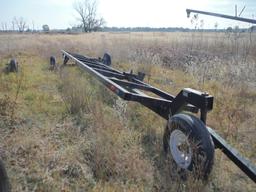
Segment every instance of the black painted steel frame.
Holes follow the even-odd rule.
[[[122,72],[111,67],[103,64],[100,60],[77,54],[67,52],[62,50],[64,61],[63,63],[65,66],[70,58],[79,66],[90,74],[95,77],[104,85],[121,98],[125,100],[138,102],[147,107],[168,121],[169,117],[182,111],[187,111],[197,113],[200,109],[200,118],[206,125],[206,120],[207,112],[213,109],[213,96],[206,93],[188,88],[184,88],[176,97],[170,94],[143,82],[137,74]],[[256,183],[256,169],[254,165],[240,155],[237,150],[233,148],[211,128],[207,127],[209,132],[211,135],[216,148],[220,149],[247,175]],[[158,96],[156,97],[150,97],[140,90],[151,92]]]
[[[195,13],[207,15],[212,16],[228,19],[235,20],[243,22],[252,23],[252,24],[256,24],[256,20],[254,19],[245,18],[241,17],[233,16],[222,14],[210,12],[203,11],[191,9],[186,9],[187,15],[189,18],[190,14],[190,13],[194,12]]]

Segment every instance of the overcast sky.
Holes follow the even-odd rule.
[[[235,14],[235,5],[238,5],[238,14],[245,5],[246,7],[241,16],[251,18],[256,17],[256,0],[97,0],[98,8],[98,14],[106,20],[107,26],[128,27],[146,26],[153,27],[192,27],[190,20],[187,18],[185,10],[189,8],[226,14],[233,15]],[[65,29],[73,25],[77,24],[76,15],[73,6],[75,0],[0,0],[0,24],[5,23],[10,24],[14,16],[19,17],[23,17],[32,29],[32,24],[33,22],[36,29],[41,29],[42,24],[48,24],[51,29],[56,28],[60,29],[61,28]],[[250,24],[244,24],[240,22],[227,20],[213,17],[200,15],[199,18],[204,20],[204,28],[214,28],[214,24],[218,22],[218,28],[226,28],[230,26],[238,25],[241,27],[249,27]]]

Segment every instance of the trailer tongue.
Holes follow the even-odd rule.
[[[188,88],[182,89],[176,97],[172,95],[148,84],[143,81],[144,74],[141,73],[137,74],[122,72],[113,68],[110,66],[105,64],[99,59],[91,58],[78,54],[70,53],[66,51],[62,50],[64,60],[63,64],[66,65],[69,59],[73,60],[76,64],[100,81],[105,86],[121,98],[128,101],[135,101],[145,106],[167,120],[167,124],[163,138],[164,150],[167,153],[171,155],[178,168],[185,172],[192,171],[195,173],[195,177],[202,179],[206,179],[211,171],[213,165],[214,155],[214,149],[218,148],[245,173],[249,177],[256,183],[256,169],[254,165],[244,158],[211,128],[206,126],[207,112],[213,109],[213,97],[207,93]],[[190,114],[200,112],[200,119]],[[153,93],[157,97],[148,96],[145,92]]]

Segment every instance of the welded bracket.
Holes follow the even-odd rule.
[[[171,114],[173,115],[178,113],[183,110],[186,105],[189,104],[190,104],[200,109],[201,117],[201,119],[205,124],[206,120],[207,112],[213,109],[213,101],[214,97],[205,92],[201,92],[190,88],[185,88],[176,96],[171,104]]]

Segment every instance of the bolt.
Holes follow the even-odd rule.
[[[205,96],[209,96],[209,93],[205,92],[204,92],[200,95]]]

